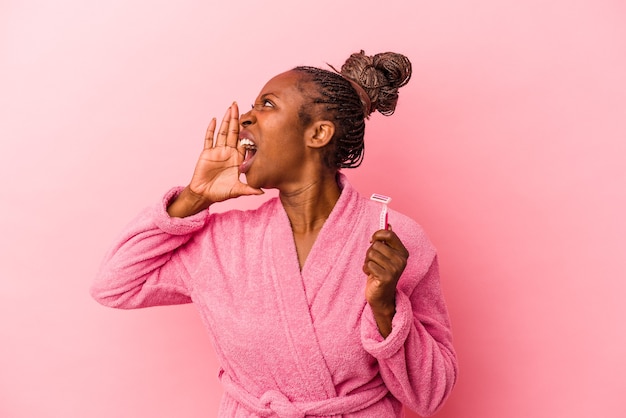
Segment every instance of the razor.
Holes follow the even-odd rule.
[[[391,202],[391,197],[375,193],[369,198],[373,201],[378,202],[382,204],[382,209],[380,215],[380,229],[388,229],[388,209],[387,205]]]

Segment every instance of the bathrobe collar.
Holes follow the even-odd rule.
[[[320,231],[301,271],[299,265],[298,258],[290,222],[282,205],[278,203],[268,229],[272,235],[266,238],[270,248],[270,258],[279,262],[269,263],[272,280],[279,304],[286,306],[283,311],[286,315],[282,319],[286,325],[285,332],[292,333],[290,340],[301,371],[307,378],[308,384],[317,386],[310,388],[311,400],[321,397],[332,397],[337,396],[332,377],[318,345],[313,322],[310,312],[310,302],[307,298],[306,283],[308,278],[318,281],[332,274],[338,260],[345,259],[348,255],[343,254],[346,249],[345,243],[358,228],[353,228],[365,209],[363,200],[343,174],[338,174],[338,180],[342,192],[331,213]]]

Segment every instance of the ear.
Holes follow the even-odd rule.
[[[325,120],[321,120],[312,124],[307,130],[307,145],[312,148],[322,148],[328,144],[331,140],[334,134],[335,130],[335,126],[333,122]]]

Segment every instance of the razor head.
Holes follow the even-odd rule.
[[[391,197],[375,193],[369,198],[372,200],[380,203],[387,204],[391,202]]]

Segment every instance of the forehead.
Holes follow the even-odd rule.
[[[291,70],[277,75],[268,81],[262,89],[259,96],[262,96],[272,94],[285,101],[298,100],[303,99],[303,94],[310,88],[309,83],[304,82],[302,74],[296,71]]]

